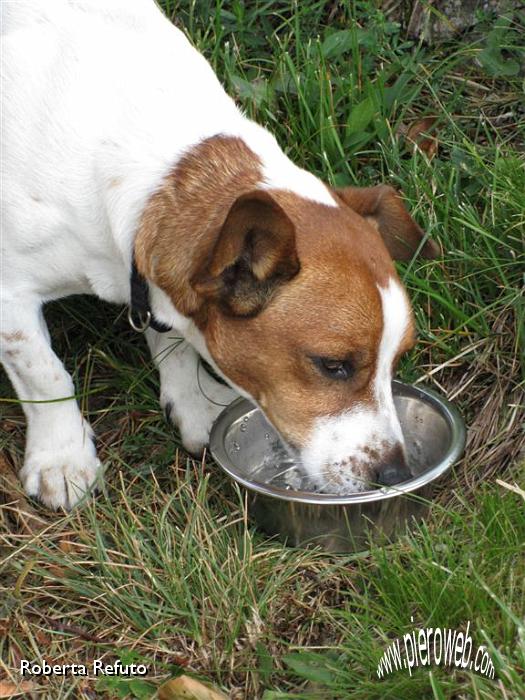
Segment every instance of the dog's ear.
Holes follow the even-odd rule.
[[[399,194],[392,187],[385,185],[380,185],[375,187],[365,188],[359,188],[349,187],[336,190],[336,194],[351,208],[375,226],[383,239],[387,249],[394,260],[407,260],[411,259],[420,246],[425,234],[408,213]],[[437,257],[440,253],[439,246],[433,241],[427,238],[420,251],[421,256],[429,259]]]
[[[231,208],[219,233],[210,256],[193,277],[191,283],[196,293],[208,301],[218,303],[225,312],[235,316],[253,316],[261,311],[278,288],[297,274],[300,268],[295,242],[295,227],[284,211],[266,191],[255,191],[239,197]]]

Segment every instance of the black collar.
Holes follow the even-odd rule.
[[[171,327],[157,320],[152,313],[149,301],[149,289],[147,281],[140,273],[137,268],[134,255],[133,255],[130,280],[130,302],[128,314],[128,320],[131,326],[135,331],[143,333],[149,326],[158,332],[163,333],[170,331]]]

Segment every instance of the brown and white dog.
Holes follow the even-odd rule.
[[[1,321],[1,358],[27,416],[27,446],[21,476],[27,491],[52,507],[71,507],[95,480],[99,466],[90,429],[75,403],[73,381],[52,349],[41,310],[44,302],[75,293],[91,293],[111,302],[133,304],[130,279],[136,280],[153,322],[145,334],[160,373],[161,402],[179,428],[184,445],[194,454],[206,445],[211,424],[223,405],[239,393],[257,403],[287,442],[298,450],[305,470],[320,481],[330,481],[342,491],[361,490],[372,482],[393,483],[406,477],[402,435],[392,399],[391,378],[397,359],[414,344],[414,325],[407,295],[399,280],[391,258],[408,259],[420,248],[423,255],[434,256],[436,249],[405,210],[401,198],[388,186],[334,190],[288,160],[270,133],[246,118],[223,90],[208,63],[150,0],[22,0],[2,4],[3,75]],[[225,387],[206,374],[200,390],[197,375],[199,354],[228,382]],[[160,323],[174,330],[170,335],[157,332]],[[183,336],[185,342],[173,348],[173,335]]]

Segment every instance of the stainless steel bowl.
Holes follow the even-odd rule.
[[[294,546],[319,545],[328,551],[339,552],[360,551],[367,548],[370,536],[377,541],[390,541],[412,521],[421,519],[428,509],[433,486],[438,478],[443,476],[462,454],[465,443],[465,425],[457,409],[441,396],[431,390],[394,381],[392,385],[395,404],[405,439],[409,464],[413,477],[401,484],[347,495],[335,495],[287,488],[274,484],[267,476],[269,469],[264,469],[265,476],[261,477],[261,464],[268,461],[269,446],[279,438],[275,430],[267,421],[261,411],[245,399],[237,399],[220,414],[211,431],[210,450],[215,460],[233,479],[246,488],[249,494],[249,512],[260,528]],[[278,472],[270,470],[273,477]]]

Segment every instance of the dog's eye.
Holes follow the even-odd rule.
[[[317,368],[322,374],[331,379],[342,380],[346,380],[350,378],[353,372],[353,366],[349,360],[339,360],[321,357],[313,357],[312,359]]]

